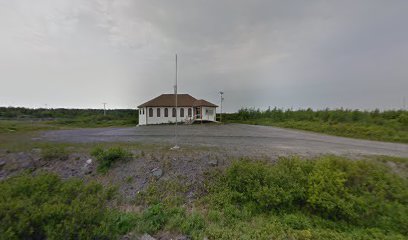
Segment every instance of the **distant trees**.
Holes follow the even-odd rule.
[[[0,107],[0,118],[35,118],[39,119],[54,118],[81,118],[94,116],[103,114],[103,109],[67,109],[63,108],[49,109],[40,108],[36,109],[17,107]],[[107,114],[111,118],[119,119],[120,118],[138,118],[138,111],[131,109],[115,109],[113,110],[107,110]]]
[[[328,109],[314,111],[310,108],[297,110],[272,108],[263,111],[253,108],[242,108],[236,113],[226,114],[222,117],[227,122],[231,122],[261,125],[269,125],[288,128],[292,128],[324,133],[328,134],[348,137],[352,137],[376,140],[408,143],[408,112],[403,110],[395,110],[379,111],[378,109],[373,111],[366,111],[343,109],[336,109],[332,110]]]
[[[292,121],[316,121],[336,123],[350,123],[354,122],[382,124],[386,121],[392,120],[397,121],[408,126],[408,115],[407,111],[399,110],[394,110],[380,111],[377,109],[373,111],[366,111],[343,109],[336,109],[332,110],[328,109],[314,111],[310,108],[297,110],[285,109],[287,110],[281,109],[275,107],[275,108],[262,111],[263,110],[252,108],[241,108],[237,113],[225,114],[225,118],[228,120],[249,120],[266,118],[273,122]]]

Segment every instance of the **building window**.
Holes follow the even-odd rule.
[[[164,117],[168,117],[168,108],[165,108],[164,111]]]
[[[160,117],[161,113],[161,109],[159,108],[157,108],[157,117]]]
[[[172,117],[176,117],[176,108],[173,108],[172,111]]]
[[[144,107],[142,110],[142,113],[144,116],[145,112]]]
[[[149,108],[149,117],[153,117],[153,108]]]
[[[192,109],[190,108],[188,108],[188,117],[192,117]]]
[[[180,111],[180,117],[184,117],[184,108],[181,108]]]

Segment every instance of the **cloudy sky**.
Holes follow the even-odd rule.
[[[162,93],[172,93],[175,73],[174,64],[174,53],[179,54],[179,92],[187,93],[219,104],[218,92],[222,89],[225,93],[225,106],[228,111],[234,111],[244,106],[265,108],[269,106],[301,108],[335,108],[340,107],[370,109],[402,108],[404,96],[408,100],[408,1],[404,0],[281,1],[207,0],[198,1],[75,0],[0,0],[0,106],[99,108],[107,101],[109,108],[132,108]]]

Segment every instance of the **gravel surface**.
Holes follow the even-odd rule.
[[[296,130],[278,128],[274,127],[239,124],[228,124],[222,125],[205,124],[201,125],[178,125],[178,144],[182,147],[183,145],[196,146],[216,147],[227,151],[233,155],[248,156],[252,156],[291,155],[296,154],[306,156],[314,156],[324,154],[330,154],[351,156],[360,155],[386,155],[404,157],[408,157],[408,144],[390,143],[346,138],[326,135]],[[150,143],[154,144],[158,143],[173,144],[175,139],[174,137],[175,129],[175,125],[157,125],[155,126],[142,126],[127,128],[104,128],[48,131],[43,133],[40,139],[51,141],[84,143],[89,142],[133,142]]]

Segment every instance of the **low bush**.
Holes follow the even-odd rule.
[[[0,182],[0,239],[104,239],[113,238],[117,231],[114,226],[110,223],[108,211],[106,207],[107,202],[112,196],[112,191],[103,189],[102,186],[94,183],[85,184],[79,180],[71,180],[63,181],[56,175],[43,173],[36,176],[23,175]]]
[[[175,180],[159,181],[153,180],[146,189],[138,194],[135,199],[138,204],[147,206],[162,203],[168,206],[174,207],[179,205],[183,203],[185,199],[185,196],[188,190],[188,186],[182,183],[181,179],[173,179]]]
[[[92,156],[96,158],[98,162],[98,166],[97,168],[99,172],[106,173],[111,167],[115,162],[127,160],[133,156],[132,153],[120,147],[115,147],[105,150],[100,147],[96,147],[98,148],[93,149],[91,153]]]
[[[69,156],[69,154],[65,147],[60,145],[46,145],[41,148],[41,155],[43,159],[48,161],[53,160],[67,160]]]
[[[346,229],[351,227],[366,228],[374,228],[385,234],[389,232],[404,235],[408,235],[408,229],[405,223],[408,222],[408,181],[392,172],[384,164],[360,160],[354,161],[338,157],[327,156],[313,161],[307,161],[294,158],[283,158],[273,165],[262,162],[253,162],[246,160],[241,160],[236,162],[222,174],[212,178],[208,185],[208,203],[229,219],[221,220],[230,224],[236,224],[231,219],[247,220],[260,214],[277,215],[284,215],[281,222],[295,229],[305,229],[311,227],[312,223],[306,219],[316,218],[321,220],[314,223],[318,226],[333,227],[329,222],[336,222],[335,229],[344,225]],[[240,209],[238,212],[230,210]],[[211,213],[211,217],[217,216]]]

